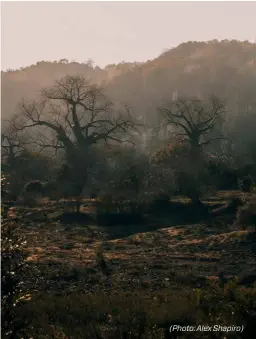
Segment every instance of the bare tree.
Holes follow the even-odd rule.
[[[188,99],[178,100],[172,103],[169,108],[161,108],[160,110],[164,116],[163,126],[171,125],[175,127],[174,134],[174,139],[182,138],[182,142],[190,146],[183,155],[176,157],[171,166],[175,166],[181,191],[188,195],[194,203],[201,205],[200,196],[209,186],[209,177],[206,170],[205,161],[202,151],[204,146],[210,144],[216,140],[226,139],[219,131],[220,125],[224,118],[225,108],[224,104],[213,95],[209,100],[209,104],[197,99]]]
[[[92,154],[92,146],[99,143],[118,142],[132,142],[132,131],[136,129],[137,125],[133,120],[130,114],[130,109],[126,106],[123,112],[116,113],[113,108],[113,105],[105,96],[101,87],[89,84],[84,77],[76,76],[67,76],[56,82],[52,88],[42,90],[42,100],[39,102],[27,102],[23,101],[21,105],[21,114],[15,117],[13,121],[13,125],[16,130],[24,130],[30,128],[34,128],[34,143],[42,149],[49,148],[53,149],[57,152],[61,148],[65,155],[67,164],[72,168],[77,188],[77,194],[81,194],[81,192],[86,180],[86,175]]]
[[[224,139],[223,135],[214,136],[212,133],[217,124],[223,117],[225,110],[224,104],[214,97],[211,97],[208,105],[204,104],[201,100],[195,99],[184,99],[176,101],[170,105],[170,108],[160,108],[160,112],[164,115],[164,121],[162,126],[172,125],[177,128],[177,132],[175,132],[175,137],[182,137],[190,143],[191,149],[199,149],[203,146],[211,143],[215,140]]]
[[[85,78],[77,76],[68,76],[59,81],[56,81],[53,87],[42,91],[42,102],[24,102],[21,105],[21,115],[16,116],[14,120],[14,124],[16,128],[22,130],[32,127],[39,127],[48,131],[52,132],[52,139],[43,140],[43,129],[41,132],[41,138],[36,138],[41,141],[37,142],[41,147],[64,148],[67,158],[72,157],[77,150],[82,149],[83,151],[99,141],[115,141],[119,142],[132,141],[123,136],[128,136],[130,131],[135,127],[135,125],[130,115],[129,108],[125,106],[125,112],[122,114],[113,114],[113,104],[105,97],[101,88],[95,85],[88,84]]]

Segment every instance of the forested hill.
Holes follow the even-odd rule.
[[[109,65],[102,69],[98,67],[93,67],[92,63],[88,62],[84,63],[70,62],[63,58],[62,60],[54,62],[42,61],[28,67],[21,68],[18,70],[9,70],[1,73],[2,107],[2,118],[9,118],[17,109],[17,104],[23,97],[28,98],[33,98],[40,94],[40,90],[45,87],[52,85],[53,82],[60,79],[66,75],[81,75],[87,77],[91,82],[101,84],[107,83],[111,78],[121,74],[133,68],[137,64],[127,63],[121,63],[117,65]]]
[[[186,95],[202,97],[214,94],[222,98],[227,100],[230,110],[239,112],[248,106],[256,104],[256,43],[252,44],[248,42],[228,41],[217,42],[217,41],[206,42],[190,42],[182,44],[175,48],[167,51],[155,59],[144,64],[139,68],[127,74],[114,78],[108,86],[110,94],[117,100],[131,102],[138,111],[138,114],[147,114],[147,117],[155,117],[156,107],[163,104],[165,100],[169,100]]]
[[[234,114],[247,109],[247,107],[256,105],[256,44],[254,43],[224,40],[220,42],[216,41],[206,42],[190,42],[184,43],[175,48],[168,50],[155,59],[142,63],[123,63],[109,65],[102,69],[89,63],[80,64],[75,62],[69,62],[64,59],[57,62],[39,62],[35,65],[18,70],[2,72],[2,118],[10,117],[14,112],[18,103],[22,97],[34,97],[42,87],[48,86],[54,81],[68,74],[73,75],[77,74],[87,76],[92,82],[104,84],[109,95],[115,102],[126,102],[132,105],[135,114],[146,116],[150,120],[154,119],[156,108],[166,100],[186,95],[203,97],[210,94],[214,94],[227,100],[230,110],[235,111]]]

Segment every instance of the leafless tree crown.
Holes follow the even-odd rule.
[[[225,105],[215,97],[211,97],[209,105],[202,104],[201,100],[189,99],[178,100],[171,104],[169,108],[159,108],[164,117],[164,121],[162,126],[171,125],[177,128],[177,133],[174,133],[176,137],[180,136],[184,137],[184,139],[189,141],[192,147],[198,147],[208,144],[217,139],[223,139],[223,136],[213,137],[208,137],[215,128],[217,121],[221,120],[225,111]]]
[[[111,141],[122,142],[131,141],[131,137],[130,132],[135,128],[135,124],[130,114],[130,110],[128,106],[125,107],[124,112],[119,113],[114,112],[113,105],[105,96],[103,90],[99,86],[89,84],[87,80],[83,77],[77,76],[67,76],[64,78],[55,82],[54,86],[48,89],[42,90],[42,100],[39,102],[34,101],[30,102],[23,101],[20,106],[21,114],[15,117],[13,124],[16,130],[24,130],[33,127],[36,132],[34,139],[36,144],[43,148],[49,147],[56,149],[63,148],[68,153],[72,152],[75,148],[85,148],[100,141]]]

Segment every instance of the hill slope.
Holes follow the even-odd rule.
[[[52,85],[54,81],[59,79],[67,75],[81,75],[87,77],[91,82],[100,84],[108,82],[111,79],[116,76],[124,73],[133,68],[137,64],[127,63],[121,63],[117,65],[108,65],[104,70],[98,67],[94,67],[89,63],[82,64],[75,62],[69,62],[64,59],[57,62],[47,62],[43,61],[29,67],[22,68],[18,70],[12,70],[1,72],[2,108],[2,118],[6,119],[14,114],[17,109],[17,105],[22,98],[34,98],[39,95],[42,88]]]
[[[143,63],[121,63],[117,65],[110,65],[105,68],[93,67],[89,64],[70,63],[65,60],[58,62],[40,62],[35,65],[16,71],[2,72],[2,117],[6,118],[11,116],[14,112],[18,103],[22,97],[33,97],[37,95],[42,87],[48,86],[54,81],[68,74],[78,74],[86,76],[96,83],[104,83],[108,94],[117,102],[129,102],[132,106],[136,115],[147,116],[148,120],[154,120],[156,108],[166,100],[185,95],[195,95],[201,97],[211,94],[215,94],[227,100],[231,111],[239,112],[249,106],[256,105],[255,91],[256,87],[256,45],[248,42],[226,41],[220,42],[216,41],[204,42],[192,42],[184,43],[173,49],[167,51],[153,60]]]
[[[108,86],[109,92],[116,100],[132,102],[137,109],[140,115],[146,114],[148,118],[153,118],[156,114],[156,107],[163,104],[167,100],[172,100],[174,97],[187,95],[203,97],[212,94],[219,96],[227,100],[230,110],[239,112],[249,105],[255,106],[256,102],[255,89],[256,91],[256,44],[251,44],[247,42],[229,41],[213,42],[190,42],[182,44],[177,47],[166,52],[155,59],[144,64],[139,68],[133,71],[114,78]]]

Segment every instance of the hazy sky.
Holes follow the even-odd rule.
[[[176,46],[182,42],[190,40],[234,39],[243,40],[256,40],[256,2],[137,2],[68,2],[1,2],[1,69],[12,68],[14,69],[32,64],[42,60],[57,60],[65,58],[82,62],[91,57],[99,66],[124,61],[145,61],[155,57],[164,51],[164,49]]]

